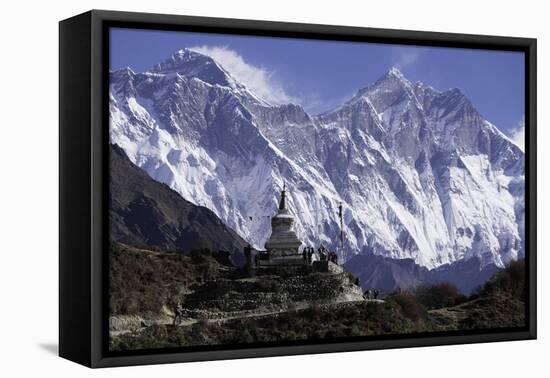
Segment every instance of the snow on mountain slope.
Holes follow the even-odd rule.
[[[313,117],[295,104],[273,106],[255,95],[211,58],[189,50],[181,50],[148,72],[136,73],[128,69],[112,72],[110,89],[111,141],[122,147],[132,161],[156,180],[167,184],[191,202],[208,207],[244,238],[261,248],[270,234],[269,218],[275,211],[280,188],[284,180],[290,191],[289,206],[296,216],[298,234],[307,244],[316,245],[322,242],[336,249],[339,230],[336,207],[343,202],[346,240],[345,259],[364,251],[394,258],[411,258],[420,265],[431,268],[476,256],[485,264],[502,264],[523,254],[524,170],[524,153],[493,125],[483,119],[466,97],[457,89],[440,92],[421,83],[411,84],[398,70],[393,69],[371,86],[365,88],[335,110]]]

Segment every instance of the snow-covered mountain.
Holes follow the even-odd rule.
[[[289,189],[289,207],[296,216],[298,235],[309,245],[325,244],[336,248],[339,229],[336,206],[343,204],[346,241],[345,258],[367,252],[393,258],[411,258],[420,265],[430,268],[478,256],[484,264],[501,265],[523,254],[524,226],[524,153],[493,125],[484,119],[460,90],[454,89],[441,92],[421,83],[411,83],[395,68],[336,109],[318,116],[308,115],[300,105],[271,105],[237,81],[219,64],[207,56],[184,48],[147,72],[136,73],[129,69],[110,72],[110,140],[123,148],[130,159],[156,180],[167,184],[189,201],[209,208],[244,238],[261,248],[270,235],[270,217],[276,210],[279,193],[284,181]]]

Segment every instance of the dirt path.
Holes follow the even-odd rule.
[[[181,327],[187,327],[202,321],[214,324],[219,324],[236,319],[251,318],[260,318],[279,315],[294,311],[299,311],[307,309],[312,306],[308,303],[298,303],[291,309],[285,309],[266,311],[261,311],[237,314],[223,317],[206,319],[192,318],[185,318],[177,325]],[[363,301],[354,301],[325,304],[321,306],[324,308],[331,308],[347,306],[352,306],[361,303],[369,302],[381,304],[385,302],[382,300],[365,300]],[[149,326],[144,326],[138,328],[110,331],[110,336],[115,337],[134,332],[140,333]],[[174,324],[172,320],[165,317],[161,319],[148,320],[151,324],[164,325],[169,325]]]
[[[259,318],[283,314],[294,311],[299,311],[307,309],[311,307],[311,305],[307,303],[298,303],[291,309],[284,309],[273,311],[263,311],[241,314],[237,314],[221,318],[206,319],[207,322],[212,323],[222,323],[230,320],[246,318]],[[330,308],[355,305],[361,303],[369,302],[381,304],[386,302],[378,299],[376,300],[372,300],[352,301],[342,302],[322,305],[323,308]],[[200,319],[189,319],[186,325],[180,324],[183,326],[190,325],[198,322]]]

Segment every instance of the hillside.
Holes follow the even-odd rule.
[[[124,315],[154,317],[160,314],[163,308],[172,309],[181,296],[190,291],[191,286],[213,280],[220,276],[224,270],[222,266],[209,251],[197,251],[188,256],[178,252],[154,250],[136,247],[118,243],[112,243],[110,249],[110,316]]]
[[[344,300],[338,299],[349,283],[337,275],[309,275],[285,279],[276,276],[258,277],[246,277],[239,273],[239,269],[221,265],[206,250],[189,257],[175,253],[157,252],[116,244],[112,251],[115,270],[110,273],[118,278],[111,290],[113,315],[110,320],[110,350],[118,350],[215,345],[226,345],[346,338],[366,336],[395,335],[478,329],[521,327],[525,324],[525,267],[523,261],[516,262],[499,271],[477,292],[469,298],[459,295],[456,289],[448,291],[449,285],[438,285],[423,288],[423,292],[405,291],[391,293],[382,300]],[[184,304],[184,317],[178,325],[173,325],[174,314],[172,309],[178,300]],[[447,295],[443,301],[434,301],[432,297],[425,295],[426,291]],[[134,277],[129,282],[120,278],[129,276]],[[442,308],[441,303],[452,304]],[[127,307],[135,302],[138,306]]]
[[[224,250],[229,251],[237,263],[242,262],[242,251],[246,243],[242,238],[229,228],[211,211],[205,207],[197,206],[187,201],[169,187],[150,178],[146,172],[132,164],[122,149],[115,145],[111,145],[110,152],[110,200],[109,207],[111,240],[136,245],[155,247],[166,250],[177,250],[187,252],[200,248],[206,248],[213,251]]]

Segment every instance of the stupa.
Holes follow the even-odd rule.
[[[272,217],[271,221],[272,231],[270,238],[265,244],[265,248],[267,251],[268,258],[260,261],[260,265],[267,266],[289,266],[303,265],[306,263],[299,252],[299,248],[302,243],[297,236],[293,228],[295,220],[293,216],[286,207],[286,183],[281,193],[278,211],[276,215]]]

